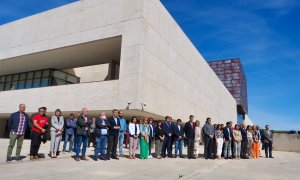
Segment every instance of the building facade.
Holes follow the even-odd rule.
[[[0,93],[0,137],[4,135],[6,123],[10,113],[16,111],[20,102],[25,103],[30,114],[36,112],[39,106],[47,106],[49,116],[59,107],[67,115],[71,112],[77,113],[84,107],[89,108],[91,116],[97,116],[102,110],[110,114],[113,108],[124,110],[128,118],[134,115],[139,117],[150,116],[160,121],[167,115],[187,121],[190,114],[194,114],[203,124],[206,117],[211,117],[215,123],[219,123],[231,120],[236,121],[236,104],[235,100],[182,30],[164,7],[159,0],[83,0],[0,26],[0,77],[5,76],[5,82],[8,75],[16,75],[18,83],[23,73],[42,72],[41,76],[33,74],[32,82],[26,80],[24,83],[30,87],[15,89],[5,84]],[[49,84],[43,87],[43,72],[43,70],[51,69],[64,75],[59,84]],[[79,81],[68,81],[68,76]],[[57,78],[56,74],[48,78]]]

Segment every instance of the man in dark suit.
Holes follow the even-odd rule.
[[[167,149],[168,157],[171,158],[172,158],[172,137],[173,127],[171,123],[172,118],[168,116],[165,117],[165,121],[162,125],[162,129],[164,136],[164,138],[163,142],[161,154],[164,159],[166,156],[166,151]]]
[[[178,150],[179,152],[180,159],[181,158],[183,158],[182,151],[183,142],[184,134],[184,129],[182,125],[181,124],[181,119],[178,119],[176,124],[173,127],[173,131],[175,143],[175,158],[177,158],[178,154]]]
[[[224,149],[224,158],[226,159],[231,158],[231,143],[233,139],[233,133],[231,129],[231,124],[232,123],[228,122],[227,121],[226,126],[223,130],[224,138],[225,139],[224,146],[225,146]]]
[[[110,160],[110,158],[114,159],[119,160],[116,153],[118,141],[118,137],[120,126],[120,120],[118,116],[118,110],[115,109],[112,111],[113,115],[113,116],[108,119],[108,123],[110,124],[109,129],[108,145],[107,148],[107,155],[106,159],[109,160]]]
[[[275,158],[272,156],[272,152],[273,136],[272,131],[270,129],[269,125],[267,125],[265,126],[264,137],[264,142],[265,152],[266,158]]]
[[[194,152],[194,147],[195,131],[195,125],[193,121],[194,121],[194,116],[192,115],[190,115],[189,120],[190,118],[189,122],[186,122],[184,127],[184,131],[187,139],[187,149],[188,159],[195,159]]]
[[[86,152],[86,149],[88,144],[89,134],[89,127],[91,126],[92,122],[92,121],[88,116],[88,109],[83,107],[82,112],[78,117],[77,120],[76,139],[77,143],[76,142],[75,153],[76,151],[75,159],[76,161],[80,161],[79,157],[80,151],[82,152],[81,160],[86,160],[84,161],[90,160],[85,156]],[[81,151],[81,145],[83,146]]]
[[[245,124],[241,124],[241,132],[242,136],[241,149],[241,158],[244,159],[248,159],[247,154],[247,148],[248,142],[247,135],[247,131],[245,127]]]

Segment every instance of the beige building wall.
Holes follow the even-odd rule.
[[[31,89],[0,92],[0,117],[7,113],[14,112],[19,103],[23,102],[27,104],[27,112],[35,112],[39,106],[47,106],[51,113],[58,107],[64,111],[77,111],[84,107],[94,110],[126,109],[128,101],[132,101],[130,109],[153,114],[160,116],[170,115],[174,118],[180,118],[187,122],[188,115],[193,114],[203,123],[206,117],[213,117],[213,123],[223,123],[227,121],[236,122],[236,102],[185,34],[163,6],[159,0],[86,0],[77,2],[4,25],[0,27],[0,73],[3,69],[16,73],[15,65],[22,66],[22,70],[32,70],[41,65],[46,68],[52,66],[51,62],[39,61],[21,61],[22,57],[31,54],[118,36],[122,36],[119,80],[99,82],[94,82],[71,85]],[[85,82],[101,75],[102,71],[97,72],[97,66],[92,68],[76,70],[74,71],[82,77]],[[146,107],[141,111],[141,103],[147,103]]]

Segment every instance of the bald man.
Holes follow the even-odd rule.
[[[11,158],[12,152],[14,147],[16,142],[17,142],[16,156],[16,160],[19,161],[21,160],[20,155],[24,138],[25,133],[28,127],[29,117],[29,116],[26,112],[25,114],[26,106],[26,105],[22,103],[22,104],[19,105],[19,111],[16,112],[11,114],[8,123],[8,130],[10,133],[9,138],[10,136],[10,140],[7,152],[7,162],[13,161],[12,160],[12,156]]]

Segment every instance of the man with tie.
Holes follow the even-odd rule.
[[[173,128],[175,144],[175,158],[177,158],[178,156],[178,151],[179,153],[179,157],[181,158],[183,158],[182,151],[184,130],[183,126],[181,124],[181,119],[178,119],[176,123]]]
[[[164,136],[164,138],[163,142],[161,154],[162,158],[165,158],[166,156],[166,151],[167,149],[168,157],[171,158],[172,158],[172,132],[173,132],[171,120],[172,120],[172,118],[168,116],[165,117],[165,121],[162,125],[162,129]]]
[[[108,123],[110,124],[109,129],[108,145],[107,148],[107,155],[106,159],[109,160],[110,160],[110,158],[114,159],[119,160],[116,153],[117,150],[118,138],[120,126],[120,120],[118,116],[118,110],[116,109],[112,110],[113,116],[108,119]]]
[[[224,158],[227,159],[231,158],[231,153],[230,155],[231,149],[231,143],[233,139],[233,133],[231,129],[231,124],[232,123],[228,122],[227,121],[226,126],[223,131],[225,141],[224,144]]]
[[[149,154],[148,158],[150,159],[154,159],[153,158],[151,151],[152,147],[152,143],[154,139],[155,134],[154,131],[153,122],[153,118],[150,117],[149,120],[149,132],[150,130],[149,135]]]
[[[75,157],[75,161],[80,161],[79,156],[80,152],[82,152],[81,160],[89,161],[87,160],[89,160],[86,156],[86,150],[88,145],[89,135],[89,128],[92,124],[92,120],[88,117],[88,109],[83,107],[82,112],[78,117],[77,120],[76,139],[77,143],[76,144],[75,150],[76,154]],[[83,146],[81,151],[81,145]]]
[[[190,114],[189,121],[185,123],[184,130],[186,136],[187,142],[187,149],[188,159],[196,159],[194,155],[194,149],[195,133],[195,125],[193,121],[194,121],[194,117],[195,116],[191,115]]]
[[[245,127],[245,124],[241,124],[241,132],[242,136],[241,149],[241,158],[244,159],[248,159],[247,154],[247,146],[248,144],[247,131]]]

